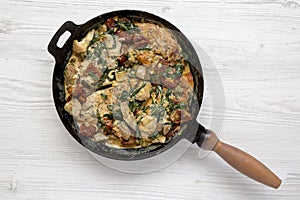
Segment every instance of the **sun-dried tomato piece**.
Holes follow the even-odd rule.
[[[116,24],[114,20],[115,19],[110,18],[106,20],[108,21],[105,22],[105,26],[106,25],[108,29],[113,29],[114,28]]]
[[[126,61],[127,61],[127,57],[123,54],[124,55],[119,56],[117,59],[120,66],[123,66]]]

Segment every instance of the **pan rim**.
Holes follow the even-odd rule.
[[[197,102],[199,107],[196,111],[197,114],[201,107],[204,90],[204,85],[202,69],[199,59],[196,52],[191,43],[183,33],[176,27],[168,21],[158,16],[148,12],[137,10],[117,10],[99,15],[78,26],[78,30],[70,37],[66,43],[63,48],[65,51],[65,60],[56,60],[52,81],[52,93],[56,109],[61,121],[71,136],[85,148],[97,154],[104,157],[116,160],[139,160],[149,158],[161,153],[169,149],[177,143],[182,139],[187,139],[191,142],[193,142],[199,133],[199,129],[201,128],[201,125],[197,123],[196,119],[197,115],[193,114],[193,119],[188,128],[183,134],[177,137],[172,139],[169,143],[165,144],[159,144],[160,148],[150,151],[141,152],[140,150],[135,153],[131,152],[128,154],[117,154],[111,151],[102,149],[107,145],[102,145],[100,149],[98,148],[91,148],[84,138],[78,134],[76,134],[71,126],[70,121],[67,122],[66,117],[66,112],[60,104],[61,102],[60,95],[62,95],[64,100],[64,94],[58,93],[61,92],[58,87],[63,87],[63,85],[59,86],[59,83],[64,83],[56,79],[57,75],[61,67],[65,67],[65,63],[68,58],[68,50],[66,49],[66,45],[75,39],[78,39],[80,34],[85,35],[83,34],[92,29],[91,25],[87,28],[86,28],[90,23],[94,21],[98,21],[98,23],[102,23],[100,21],[108,18],[108,16],[115,15],[122,16],[135,15],[142,16],[142,17],[146,16],[152,19],[156,19],[158,22],[162,22],[178,32],[179,32],[182,38],[193,54],[197,56],[197,61],[199,65],[197,69],[201,76],[197,84],[198,86],[201,85],[200,91],[202,95],[196,96],[198,97]],[[187,131],[194,130],[192,134]],[[117,151],[120,152],[120,148],[116,148]],[[194,92],[195,88],[196,84],[194,84]],[[111,150],[113,149],[110,146],[109,148]]]

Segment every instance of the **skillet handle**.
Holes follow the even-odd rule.
[[[218,154],[221,158],[238,171],[252,179],[271,187],[277,189],[281,185],[281,181],[274,173],[258,160],[247,153],[239,149],[228,144],[221,142],[218,138],[214,132],[210,130],[206,130],[205,138],[202,143],[197,143],[202,149],[207,150],[211,150]]]
[[[53,55],[56,60],[61,56],[64,51],[63,48],[58,47],[57,44],[58,41],[61,36],[67,31],[69,31],[71,33],[71,37],[72,36],[74,32],[78,29],[79,26],[70,21],[67,21],[60,27],[51,40],[48,45],[48,51]]]

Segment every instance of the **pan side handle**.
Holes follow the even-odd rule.
[[[238,171],[252,179],[271,187],[277,189],[281,185],[281,181],[272,171],[259,161],[255,158],[247,153],[237,148],[223,142],[219,140],[215,133],[210,130],[206,130],[206,133],[203,133],[204,137],[203,141],[198,142],[196,141],[197,144],[201,149],[213,151],[218,154],[221,158]]]
[[[72,34],[70,35],[72,36],[74,32],[78,29],[79,26],[70,21],[67,21],[60,27],[51,40],[48,45],[48,49],[49,53],[53,55],[56,60],[63,54],[63,48],[58,47],[57,44],[58,41],[61,36],[67,31],[68,31]]]

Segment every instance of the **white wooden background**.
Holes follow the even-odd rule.
[[[300,1],[282,0],[264,0],[260,1],[248,0],[182,0],[152,1],[124,0],[70,0],[66,1],[52,0],[0,0],[0,7],[0,174],[0,199],[44,200],[55,199],[73,200],[86,199],[228,199],[300,199],[300,48]],[[215,64],[223,81],[226,97],[226,114],[221,139],[240,147],[261,160],[283,179],[283,185],[277,190],[270,189],[239,174],[212,153],[203,159],[198,159],[198,148],[193,146],[176,162],[172,166],[153,173],[137,175],[126,174],[109,169],[98,162],[70,138],[60,121],[54,107],[51,91],[51,81],[54,64],[54,60],[46,49],[48,42],[62,23],[68,20],[81,24],[98,15],[112,10],[126,8],[146,10],[170,20],[197,42],[208,53]],[[203,118],[209,117],[204,108]]]

